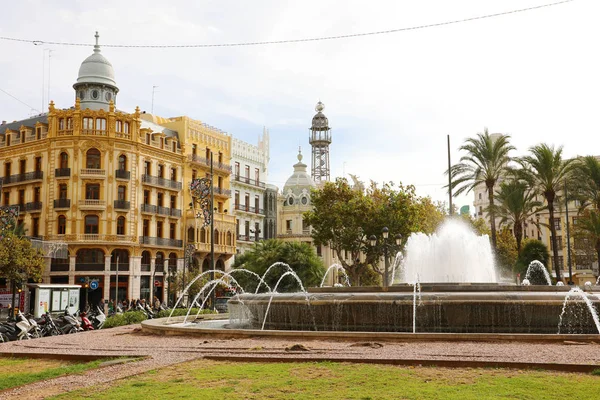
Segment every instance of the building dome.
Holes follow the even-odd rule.
[[[317,111],[317,114],[313,117],[312,121],[312,125],[311,129],[314,130],[325,130],[329,129],[328,123],[328,119],[322,112],[325,107],[325,106],[320,100],[315,107],[315,111]]]
[[[101,54],[99,43],[98,42],[99,35],[96,31],[96,43],[94,47],[94,53],[85,59],[82,63],[79,70],[77,81],[77,83],[96,83],[110,85],[116,87],[113,65]]]
[[[315,183],[307,172],[307,165],[302,162],[302,155],[300,151],[298,155],[298,163],[294,164],[294,172],[287,180],[284,186],[283,191],[284,195],[292,194],[298,197],[303,194],[310,193],[310,189],[316,187]]]
[[[96,41],[94,48],[94,53],[85,59],[82,63],[80,67],[77,80],[73,87],[76,92],[76,97],[80,100],[82,108],[99,109],[108,109],[108,106],[111,101],[116,103],[116,95],[118,92],[115,79],[113,66],[101,53],[100,47],[98,42],[99,36],[97,31],[95,35]]]

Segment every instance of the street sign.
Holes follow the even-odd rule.
[[[156,287],[160,286],[160,282],[159,280],[155,280],[154,282],[154,286]]]
[[[95,290],[98,289],[99,285],[99,282],[96,280],[92,280],[89,285],[91,290]]]

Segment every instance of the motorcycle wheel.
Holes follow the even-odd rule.
[[[28,340],[30,339],[30,335],[28,334],[24,334],[26,335],[19,336],[18,340]]]
[[[69,329],[67,333],[68,334],[74,334],[78,332],[77,328],[73,327]]]
[[[0,343],[8,342],[10,341],[8,336],[6,334],[2,333],[0,333]]]

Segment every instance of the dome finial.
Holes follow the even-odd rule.
[[[319,100],[315,108],[315,111],[320,112],[324,111],[325,105]]]
[[[100,52],[99,39],[99,35],[97,30],[95,33],[95,40],[94,51],[95,53],[99,53]]]
[[[299,162],[301,162],[303,157],[301,151],[301,146],[299,146],[299,150],[298,150],[299,152],[297,158]]]

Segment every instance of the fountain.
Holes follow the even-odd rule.
[[[434,235],[414,234],[408,239],[401,277],[402,282],[386,289],[359,287],[309,288],[307,301],[307,293],[284,293],[242,294],[229,302],[231,321],[245,320],[245,324],[234,326],[252,329],[288,330],[449,333],[534,333],[555,334],[559,321],[565,296],[571,287],[539,285],[520,286],[498,284],[491,248],[487,236],[477,236],[464,222],[449,219]],[[577,333],[598,333],[591,313],[578,316]],[[591,292],[595,287],[588,286],[584,289]],[[574,302],[584,302],[584,298],[579,298]]]
[[[526,272],[525,279],[530,282],[537,282],[538,279],[534,280],[534,276],[536,279],[536,273],[541,275],[546,285],[552,286],[552,282],[548,271],[546,267],[538,260],[533,260],[529,265]]]

